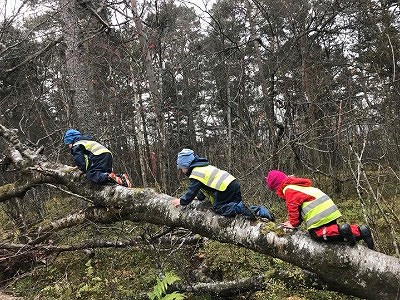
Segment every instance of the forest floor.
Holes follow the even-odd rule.
[[[0,300],[16,300],[21,299],[23,298],[11,296],[3,293],[3,292],[0,291]]]

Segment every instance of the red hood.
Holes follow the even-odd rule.
[[[312,185],[312,181],[310,179],[306,178],[302,178],[290,176],[288,176],[281,184],[276,191],[276,193],[279,197],[284,198],[283,191],[284,188],[288,185],[308,186],[310,186]]]

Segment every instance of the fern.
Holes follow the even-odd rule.
[[[88,278],[92,277],[92,276],[94,273],[94,269],[92,265],[92,260],[90,259],[85,263],[86,269],[86,275]]]
[[[185,298],[185,295],[177,292],[174,292],[170,294],[166,294],[168,286],[180,280],[180,278],[176,275],[171,272],[165,274],[165,276],[161,281],[158,277],[157,279],[157,283],[154,287],[152,292],[150,292],[147,294],[150,300],[180,300]]]

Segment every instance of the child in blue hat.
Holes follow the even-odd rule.
[[[77,168],[82,171],[91,182],[98,184],[104,184],[111,181],[115,182],[126,187],[132,187],[128,174],[122,174],[122,175],[113,173],[112,168],[112,154],[105,146],[93,140],[90,136],[82,135],[78,130],[72,129],[68,129],[64,135],[64,142],[69,148],[76,164]]]
[[[186,148],[178,153],[177,158],[177,168],[190,179],[189,185],[187,189],[180,199],[176,198],[172,199],[172,204],[176,207],[180,205],[184,206],[187,205],[196,197],[202,201],[207,195],[213,206],[213,210],[218,214],[225,216],[233,216],[240,214],[252,217],[257,216],[273,221],[274,217],[265,206],[250,206],[248,209],[243,203],[240,188],[238,180],[229,173],[214,166],[210,165],[206,158],[201,158],[195,155],[193,150]]]

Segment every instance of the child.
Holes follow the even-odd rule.
[[[278,170],[270,170],[265,179],[266,183],[270,190],[275,191],[278,196],[285,200],[289,218],[290,219],[281,225],[287,228],[297,228],[303,220],[312,238],[317,240],[330,241],[347,241],[350,245],[354,245],[356,241],[363,239],[369,248],[373,249],[374,245],[370,230],[366,225],[359,226],[346,224],[338,225],[337,220],[341,215],[337,207],[329,197],[319,189],[312,187],[311,179],[288,176],[284,173]]]
[[[127,174],[118,175],[112,172],[112,156],[110,151],[106,147],[95,141],[93,141],[91,137],[83,135],[78,131],[74,129],[68,129],[64,135],[64,142],[70,149],[70,150],[78,169],[85,173],[88,179],[92,182],[98,184],[105,184],[111,180],[116,183],[130,188],[132,185]]]
[[[172,204],[176,207],[180,205],[184,206],[189,204],[197,195],[198,200],[203,200],[207,194],[213,206],[213,210],[218,214],[225,216],[234,216],[238,214],[242,214],[248,216],[258,216],[273,221],[274,217],[265,206],[250,206],[249,209],[243,205],[239,182],[237,179],[227,172],[210,165],[207,159],[195,156],[193,150],[189,149],[184,149],[178,153],[177,164],[182,173],[189,177],[190,181],[189,185],[186,191],[180,198],[176,198],[172,200]]]

